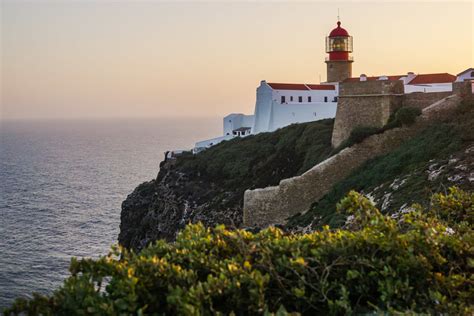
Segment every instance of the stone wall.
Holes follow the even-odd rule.
[[[450,115],[462,99],[458,95],[453,95],[441,100],[424,109],[422,115],[413,126],[389,130],[381,134],[374,135],[368,138],[361,143],[345,149],[336,155],[320,163],[300,176],[282,180],[278,186],[269,187],[261,189],[247,190],[244,195],[243,218],[243,225],[249,227],[264,227],[270,225],[285,223],[288,217],[307,211],[313,202],[317,201],[321,198],[338,182],[342,180],[367,160],[386,153],[393,150],[406,140],[411,138],[427,125],[439,120],[443,120]]]
[[[462,82],[454,82],[453,85],[453,93],[458,95],[462,98],[469,101],[474,101],[474,96],[473,85],[474,84],[469,81],[466,81]]]
[[[414,93],[405,94],[403,97],[403,106],[408,106],[417,108],[422,109],[448,96],[452,94],[452,92],[432,92],[428,93],[420,92],[412,92]]]
[[[382,81],[375,81],[355,82],[341,83],[339,86],[339,96],[332,138],[332,145],[335,147],[339,146],[342,142],[348,138],[354,127],[361,126],[383,127],[387,122],[391,114],[402,105],[403,97],[403,82],[399,80],[393,81],[384,80]]]
[[[351,60],[347,61],[331,61],[327,60],[326,62],[327,66],[327,82],[341,82],[346,79],[352,77],[352,62]]]

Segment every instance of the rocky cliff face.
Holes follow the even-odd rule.
[[[135,189],[122,204],[119,244],[137,250],[157,239],[173,240],[180,229],[190,222],[201,222],[208,225],[224,224],[229,227],[239,227],[242,223],[242,215],[243,195],[246,189],[277,184],[281,180],[301,173],[331,155],[332,150],[330,140],[334,120],[323,120],[315,122],[293,125],[271,133],[266,133],[221,143],[197,155],[185,155],[161,163],[159,174],[156,179],[142,184]]]
[[[294,125],[271,133],[266,133],[222,143],[197,155],[186,155],[162,163],[156,179],[142,184],[135,189],[122,204],[122,208],[119,243],[125,247],[137,250],[158,239],[173,240],[179,230],[189,223],[201,222],[207,225],[225,224],[230,227],[241,227],[244,190],[277,185],[281,180],[301,174],[333,154],[330,142],[333,124],[333,119],[311,123]],[[429,193],[439,191],[450,185],[457,185],[469,191],[473,189],[472,157],[474,140],[474,108],[470,105],[448,120],[428,127],[416,137],[403,143],[399,148],[367,162],[331,188],[326,195],[314,203],[307,212],[293,217],[285,226],[288,230],[304,231],[317,229],[326,224],[336,227],[344,224],[347,216],[335,212],[336,205],[345,194],[353,189],[371,196],[384,210],[384,204],[403,209],[402,201],[429,203]]]
[[[188,223],[202,222],[207,225],[225,224],[230,227],[238,227],[241,223],[241,206],[237,203],[230,207],[216,199],[226,196],[231,200],[236,198],[237,192],[227,192],[219,188],[216,184],[192,178],[181,169],[176,168],[176,160],[169,160],[161,163],[159,173],[156,179],[139,185],[127,198],[122,204],[119,243],[125,247],[137,250],[141,249],[149,243],[158,239],[174,240],[176,233]],[[215,210],[217,204],[220,210]]]

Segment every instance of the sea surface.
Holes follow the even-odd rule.
[[[60,285],[67,275],[71,257],[94,257],[107,254],[112,244],[116,243],[119,231],[121,203],[138,184],[155,178],[166,150],[191,148],[195,141],[217,136],[221,133],[222,123],[218,118],[203,119],[162,119],[51,121],[34,121],[0,122],[0,311],[11,304],[15,297],[29,297],[32,292],[47,294]]]

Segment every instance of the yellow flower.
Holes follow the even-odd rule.
[[[227,266],[230,272],[233,272],[238,270],[238,266],[233,263],[229,263]]]
[[[244,267],[247,269],[250,269],[251,267],[251,265],[249,261],[245,261],[244,263]]]
[[[292,259],[293,263],[294,263],[302,265],[306,265],[306,263],[304,259],[305,258],[299,257],[297,258],[293,260]]]

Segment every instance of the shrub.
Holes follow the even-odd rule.
[[[471,112],[474,108],[474,100],[468,100],[464,99],[466,100],[462,100],[457,109],[457,113],[461,115]]]
[[[345,146],[348,147],[361,142],[368,137],[381,132],[382,130],[379,128],[371,126],[357,126],[352,130]]]
[[[393,128],[412,125],[417,120],[415,119],[423,113],[419,108],[406,106],[408,107],[401,107],[391,115],[387,123],[383,129],[388,130]]]
[[[361,313],[432,313],[469,314],[474,312],[470,299],[474,296],[472,273],[474,235],[472,229],[472,218],[473,196],[453,188],[448,195],[434,195],[432,209],[424,213],[419,206],[398,220],[383,215],[366,198],[353,191],[338,204],[339,212],[352,215],[352,230],[325,228],[321,231],[308,234],[286,234],[276,228],[270,228],[255,234],[242,230],[229,231],[221,225],[211,229],[199,224],[187,226],[179,235],[175,243],[157,242],[137,254],[123,249],[116,249],[108,256],[97,259],[71,260],[71,275],[51,297],[37,295],[30,300],[17,300],[11,309],[5,311],[6,315],[19,313],[53,315],[92,314],[108,315],[125,314],[193,315],[230,314],[237,315],[297,312],[307,315]],[[435,214],[462,213],[463,223],[446,223]]]
[[[421,115],[422,111],[418,108],[412,107],[402,107],[397,111],[395,113],[395,121],[400,122],[398,123],[402,126],[409,126],[413,124],[416,120],[417,116]]]

